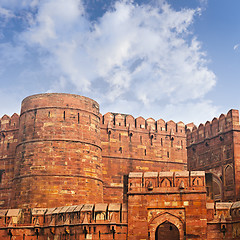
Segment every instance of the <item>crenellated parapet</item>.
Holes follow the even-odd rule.
[[[8,115],[4,115],[1,119],[0,117],[0,145],[2,145],[1,151],[2,155],[2,157],[0,153],[0,158],[5,156],[6,157],[10,155],[11,156],[15,151],[16,144],[18,140],[19,122],[19,118],[20,118],[18,114],[14,113],[10,118]],[[15,143],[14,148],[11,148],[10,150],[10,144],[12,147],[12,143]]]
[[[102,116],[102,123],[101,127],[109,129],[114,128],[120,130],[138,131],[151,132],[160,133],[184,135],[185,133],[185,126],[183,122],[181,122],[175,123],[175,122],[171,120],[166,122],[162,119],[157,120],[157,121],[152,118],[144,119],[142,116],[135,118],[131,115],[116,113],[112,113],[108,112]]]
[[[18,114],[14,113],[10,118],[8,115],[4,115],[1,119],[0,117],[0,143],[1,147],[0,158],[6,158],[13,157],[14,153],[15,155],[15,150],[18,139],[19,123],[19,118],[20,118]]]
[[[1,118],[0,119],[0,159],[1,163],[0,168],[0,207],[9,207],[9,203],[11,187],[13,176],[14,166],[14,162],[16,150],[16,147],[18,143],[19,123],[19,118],[20,118],[18,114],[14,113],[11,117],[7,115],[5,115]]]
[[[101,135],[102,143],[107,142],[113,143],[120,142],[124,139],[125,144],[131,144],[131,147],[142,145],[146,146],[142,148],[146,149],[149,145],[151,148],[158,147],[156,148],[163,147],[174,147],[180,150],[185,150],[186,145],[185,141],[186,137],[185,126],[183,122],[176,123],[171,120],[167,122],[161,119],[156,121],[152,118],[145,119],[142,117],[135,118],[130,115],[115,113],[111,113],[109,112],[102,116],[101,117]],[[168,159],[169,158],[169,154],[165,148],[164,152]],[[123,149],[120,149],[121,154]],[[178,156],[173,158],[178,159]],[[145,153],[143,150],[143,155],[145,155]],[[105,150],[103,146],[103,151]]]
[[[187,126],[187,145],[188,167],[189,170],[202,170],[207,172],[213,174],[214,183],[215,187],[213,192],[215,200],[220,199],[223,201],[239,200],[239,187],[237,186],[239,181],[238,177],[239,161],[240,154],[238,146],[239,142],[240,125],[239,124],[239,111],[231,109],[226,115],[222,114],[217,118],[213,118],[212,122],[208,121],[204,124],[201,124],[197,127],[191,124]]]
[[[19,115],[15,113],[10,117],[8,115],[4,115],[1,119],[0,117],[0,129],[1,133],[3,131],[7,131],[14,130],[19,128]]]
[[[0,210],[0,239],[4,239],[10,235],[13,237],[21,235],[24,233],[25,236],[31,236],[31,239],[37,239],[40,237],[49,235],[54,236],[54,239],[64,235],[75,235],[76,239],[80,237],[94,236],[101,239],[109,239],[109,236],[114,238],[115,234],[122,237],[119,239],[126,239],[127,229],[127,208],[126,204],[114,203],[107,204],[101,203],[95,204],[85,204],[52,208],[35,208],[29,209],[30,212],[26,215],[22,209],[8,209]],[[24,229],[23,233],[18,229]]]
[[[206,184],[205,183],[205,171],[179,171],[177,172],[143,172],[145,173],[139,172],[132,172],[129,174],[128,185],[128,193],[135,192],[149,192],[147,193],[153,192],[157,192],[190,191],[198,190],[205,191]]]
[[[195,125],[191,124],[187,125],[187,146],[189,146],[193,144],[196,144],[205,140],[214,138],[219,136],[221,141],[222,140],[221,136],[225,133],[234,130],[240,130],[239,119],[239,111],[237,110],[231,109],[226,115],[222,114],[217,118],[213,118],[212,122],[208,121],[204,124],[200,124],[197,128]]]
[[[186,137],[185,126],[183,122],[176,123],[172,121],[165,122],[163,119],[155,120],[152,118],[145,119],[142,117],[135,118],[131,115],[115,113],[111,113],[109,112],[102,116],[100,125],[101,131],[102,157],[104,166],[110,166],[112,167],[103,169],[104,182],[106,201],[109,202],[113,199],[120,201],[126,198],[126,191],[122,190],[126,183],[123,176],[127,176],[130,172],[137,171],[170,171],[171,169],[176,170],[186,170],[187,155],[186,154]]]
[[[16,143],[14,146],[14,149],[9,149],[11,144],[17,142],[19,126],[19,118],[20,118],[18,114],[14,113],[10,118],[8,115],[4,115],[1,119],[0,117],[0,145],[2,145],[1,151],[0,158],[5,156],[5,157],[13,154],[13,152],[15,152]]]

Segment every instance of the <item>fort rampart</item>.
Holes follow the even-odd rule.
[[[124,194],[123,190],[127,180],[123,177],[127,177],[128,173],[132,171],[158,171],[181,170],[186,170],[186,139],[185,126],[182,122],[176,123],[172,121],[166,122],[161,119],[156,121],[151,118],[145,119],[141,117],[135,119],[132,115],[108,113],[102,117],[101,132],[102,153],[103,165],[104,191],[104,197],[105,201],[112,201],[113,199],[118,202],[126,198],[126,194]]]
[[[239,190],[240,178],[239,174],[240,172],[240,135],[239,114],[238,110],[231,110],[225,115],[221,114],[219,118],[214,118],[211,122],[207,121],[205,125],[201,124],[197,127],[192,125],[188,125],[190,128],[187,133],[187,144],[188,166],[188,170],[203,170],[207,172],[211,172],[213,175],[215,195],[215,199],[234,200],[240,199],[240,194]]]
[[[161,119],[157,121],[151,118],[146,120],[141,117],[135,118],[130,115],[124,114],[108,113],[102,116],[99,112],[99,104],[91,99],[76,95],[51,93],[53,94],[39,94],[28,97],[23,100],[20,117],[15,113],[11,118],[5,115],[1,119],[0,131],[1,137],[0,145],[2,149],[0,159],[3,163],[0,171],[2,178],[0,193],[2,201],[0,203],[2,207],[57,207],[54,199],[58,198],[58,205],[87,203],[92,202],[126,202],[127,177],[130,171],[153,171],[186,170],[187,163],[185,126],[182,122],[176,123],[172,121],[165,122]]]
[[[239,114],[237,110],[231,110],[226,114],[200,125],[177,123],[170,121],[136,118],[128,114],[108,113],[101,115],[98,103],[91,99],[77,95],[52,93],[34,95],[23,99],[20,115],[14,113],[11,117],[4,115],[0,121],[0,239],[93,239],[130,239],[134,240],[145,239],[156,240],[169,239],[239,239],[240,225],[239,208],[240,193],[240,135]],[[218,201],[228,201],[223,203]]]

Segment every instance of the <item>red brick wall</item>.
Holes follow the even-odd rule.
[[[130,171],[155,171],[182,170],[186,169],[186,142],[185,125],[181,122],[176,124],[172,121],[165,122],[161,119],[157,121],[151,118],[146,120],[141,117],[135,119],[130,115],[106,113],[103,117],[99,114],[99,106],[95,101],[81,96],[68,94],[38,94],[23,99],[20,120],[20,133],[18,137],[18,125],[14,125],[14,130],[7,133],[14,137],[14,143],[9,145],[11,149],[6,149],[8,142],[2,138],[1,144],[2,160],[8,169],[5,173],[5,179],[13,180],[12,207],[30,207],[31,203],[35,206],[48,206],[59,194],[59,204],[64,204],[66,199],[71,199],[70,203],[76,203],[88,201],[102,201],[102,185],[104,185],[104,201],[109,202],[116,201],[121,202],[126,201],[126,190],[123,183],[127,183],[127,176]],[[9,124],[9,117],[3,116],[2,132]],[[9,185],[0,191],[9,199]],[[80,192],[85,198],[79,199]],[[15,149],[17,154],[15,159]],[[18,200],[20,195],[22,200]],[[39,202],[39,198],[44,200]]]
[[[135,119],[130,115],[106,113],[102,118],[101,133],[103,168],[104,190],[104,199],[106,202],[127,200],[123,190],[124,184],[124,176],[126,176],[132,171],[159,171],[182,170],[186,169],[186,142],[185,125],[181,122],[176,124],[173,121],[165,122],[161,119],[157,121],[151,118],[146,120],[141,117]]]
[[[157,186],[150,189],[141,184],[139,185],[144,187],[135,187],[131,182],[136,183],[136,178],[141,182],[145,182],[145,175],[141,176],[130,175],[129,178],[128,207],[128,240],[136,240],[145,239],[154,240],[156,231],[159,225],[167,221],[175,225],[179,229],[180,239],[181,240],[185,239],[184,236],[188,239],[207,239],[207,220],[206,197],[204,173],[191,173],[189,180],[189,172],[177,172],[170,177],[170,173],[160,173],[159,178],[173,179],[172,185],[168,187],[163,186],[162,187],[160,181]],[[188,178],[184,187],[181,189],[176,184],[176,177],[185,183],[185,178]],[[196,178],[202,179],[199,182],[199,186],[193,184]]]
[[[118,207],[111,208],[111,205],[103,204],[98,204],[94,205],[90,204],[71,206],[71,210],[67,206],[56,208],[40,208],[29,209],[29,213],[22,211],[22,209],[6,210],[5,217],[0,211],[0,239],[31,240],[61,239],[76,240],[83,240],[87,239],[98,240],[110,240],[114,239],[123,240],[127,240],[127,224],[123,217],[126,214],[125,209],[120,203]],[[26,218],[26,215],[31,213],[31,218]]]
[[[1,165],[0,170],[0,179],[1,177],[0,186],[0,208],[5,208],[10,207],[10,196],[14,171],[14,166],[15,152],[18,141],[19,118],[18,114],[14,114],[10,117],[6,115],[4,115],[0,120],[0,161]]]
[[[234,168],[235,186],[234,185],[235,189],[236,200],[240,200],[240,132],[236,131],[234,131],[233,134],[233,140],[234,162],[233,164]]]
[[[239,190],[240,178],[238,173],[239,171],[240,155],[239,142],[239,135],[238,131],[240,130],[239,121],[239,115],[237,110],[230,110],[227,115],[221,115],[219,119],[215,118],[210,122],[208,122],[204,125],[200,124],[198,128],[194,127],[192,130],[187,132],[187,145],[188,167],[189,170],[202,170],[213,173],[218,178],[221,183],[222,191],[222,200],[226,201],[239,199]]]
[[[99,123],[99,107],[97,103],[90,99],[76,95],[62,94],[39,94],[23,99],[20,120],[19,139],[19,143],[16,149],[16,158],[13,183],[14,189],[12,197],[12,207],[54,207],[65,204],[67,205],[92,202],[101,202],[103,198],[102,177],[102,167]]]

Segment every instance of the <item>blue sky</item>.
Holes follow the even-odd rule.
[[[137,0],[133,1],[93,0],[21,0],[0,0],[0,100],[1,104],[0,116],[6,114],[11,115],[15,112],[20,113],[20,100],[29,95],[45,92],[64,92],[78,94],[90,97],[98,101],[103,114],[109,111],[131,114],[135,117],[142,116],[146,118],[151,117],[159,119],[200,123],[216,117],[232,108],[239,109],[240,97],[239,93],[240,83],[238,79],[240,75],[240,31],[239,27],[240,19],[240,0],[234,0],[229,1],[223,0]]]

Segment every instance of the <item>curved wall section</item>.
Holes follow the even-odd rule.
[[[16,162],[13,183],[14,188],[12,200],[15,207],[53,207],[64,205],[99,202],[103,202],[102,165],[100,134],[100,124],[99,107],[98,103],[88,98],[76,95],[51,93],[53,94],[41,94],[28,97],[23,100],[20,118],[19,139],[16,151]]]

